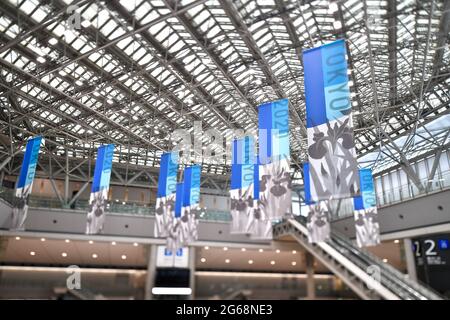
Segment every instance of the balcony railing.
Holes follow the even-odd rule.
[[[402,185],[396,188],[391,188],[387,190],[377,190],[376,196],[378,208],[381,208],[429,194],[430,194],[445,190],[450,188],[450,171],[446,171],[436,175],[434,180],[422,179],[420,181],[424,189],[419,189],[415,184],[408,184]],[[342,218],[353,215],[353,199],[344,199],[341,203],[340,208],[335,218]]]
[[[153,216],[155,213],[155,204],[143,203],[144,202],[121,201],[107,201],[106,213],[126,214],[146,216]],[[57,198],[46,197],[37,195],[31,195],[29,201],[29,206],[32,208],[42,208],[61,209],[87,212],[89,205],[88,200],[82,199],[77,200],[71,205],[62,204]],[[231,214],[227,211],[207,209],[205,213],[200,216],[200,220],[215,221],[231,221]],[[11,204],[14,202],[14,190],[7,188],[0,188],[0,198]]]
[[[422,179],[421,182],[424,188],[419,190],[415,185],[411,184],[402,185],[398,187],[376,193],[378,208],[383,207],[425,195],[448,189],[450,188],[450,171],[446,171],[436,176],[435,180]],[[151,216],[155,214],[155,204],[127,201],[114,200],[107,203],[107,212],[121,214],[144,215]],[[69,209],[87,212],[89,204],[88,200],[82,199],[77,200],[70,206],[61,203],[57,198],[45,197],[37,195],[31,195],[29,202],[29,207],[40,208]],[[339,211],[333,217],[339,219],[353,215],[353,199],[343,199],[337,211],[337,201],[333,205],[333,212]],[[211,209],[207,209],[204,215],[200,217],[201,220],[216,221],[231,221],[231,216],[229,211]],[[13,203],[14,195],[14,190],[7,188],[0,188],[0,197],[9,203]]]

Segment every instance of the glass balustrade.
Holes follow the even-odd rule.
[[[33,208],[44,208],[57,209],[81,211],[87,212],[89,207],[89,202],[85,199],[79,199],[70,204],[65,204],[56,198],[47,197],[36,195],[31,195],[29,201],[29,206]],[[151,216],[155,214],[155,204],[127,201],[108,201],[106,209],[107,213],[127,214],[136,215]],[[226,222],[231,220],[231,216],[228,211],[209,209],[200,215],[200,220],[217,221],[222,221]],[[14,195],[14,190],[7,188],[0,188],[0,198],[11,204],[13,203]]]
[[[376,193],[378,206],[382,207],[390,205],[446,189],[450,188],[450,171],[446,171],[435,175],[437,176],[433,180],[423,179],[420,181],[423,187],[419,189],[417,186],[409,184],[401,185],[396,188],[381,191]],[[89,206],[87,199],[79,199],[70,204],[64,204],[58,198],[45,197],[37,195],[31,195],[29,201],[30,207],[39,208],[46,208],[87,211]],[[107,212],[122,214],[145,215],[155,215],[155,204],[127,201],[120,201],[116,200],[108,202],[107,207]],[[211,209],[207,209],[205,213],[200,218],[201,220],[218,221],[231,221],[231,216],[229,211]],[[334,209],[337,211],[336,218],[342,218],[353,215],[353,199],[344,199],[339,206],[336,205]],[[13,203],[14,194],[14,190],[9,188],[0,188],[0,198],[10,203]]]

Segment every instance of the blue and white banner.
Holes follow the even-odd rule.
[[[259,160],[261,164],[259,168],[259,176],[260,184],[259,188],[260,202],[260,208],[264,216],[271,220],[276,220],[282,217],[291,215],[291,194],[290,159],[289,132],[289,103],[288,99],[282,99],[273,102],[265,103],[259,106],[258,114],[259,122]]]
[[[86,234],[97,234],[103,231],[105,219],[105,212],[106,208],[112,168],[112,163],[114,151],[114,144],[99,146],[96,162],[89,203],[89,210],[87,215]]]
[[[183,202],[181,222],[181,231],[183,244],[188,244],[198,239],[198,221],[197,216],[199,213],[200,193],[201,171],[201,166],[195,165],[190,167],[186,167],[184,171],[184,179]]]
[[[354,198],[354,209],[355,225],[357,245],[360,247],[369,246],[374,246],[380,244],[380,229],[379,227],[375,192],[374,187],[372,173],[371,169],[360,169],[359,172],[360,179],[361,195]]]
[[[154,237],[168,237],[168,230],[172,222],[174,216],[176,191],[179,156],[177,152],[171,152],[162,154],[160,164],[160,169],[158,183],[158,187],[156,203],[156,209],[154,229]]]
[[[265,215],[265,211],[261,209],[261,205],[259,187],[260,187],[259,172],[260,163],[259,162],[259,156],[254,165],[254,172],[253,195],[253,206],[249,216],[246,231],[250,234],[252,239],[272,239],[272,221]]]
[[[310,167],[309,163],[304,163],[303,166],[304,188],[305,196],[305,203],[309,208],[307,219],[308,241],[311,243],[317,243],[325,241],[330,238],[330,225],[329,218],[330,218],[328,202],[327,200],[321,200],[316,202],[312,201],[311,197],[310,182],[310,177],[309,173]]]
[[[349,198],[359,195],[359,185],[358,168],[356,158],[351,111],[351,97],[348,82],[345,40],[338,40],[303,52],[303,56],[308,144],[308,157],[310,165],[311,197],[312,201]]]
[[[28,205],[37,166],[40,147],[43,138],[39,136],[29,140],[27,143],[21,169],[17,183],[14,201],[12,211],[12,220],[11,229],[16,230],[25,230],[25,222],[27,217]]]
[[[254,168],[255,160],[254,138],[247,136],[240,139],[233,140],[231,173],[230,202],[230,206],[232,221],[231,220],[230,232],[233,233],[243,234],[248,232],[247,227],[250,215],[253,209]]]
[[[183,205],[183,199],[184,185],[182,182],[176,184],[176,195],[175,200],[174,215],[170,222],[168,230],[168,234],[166,240],[166,246],[168,250],[174,253],[183,246],[185,239],[182,239],[183,235],[181,231],[181,221]]]

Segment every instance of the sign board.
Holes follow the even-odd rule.
[[[188,268],[189,256],[189,249],[185,247],[181,248],[176,251],[175,255],[172,255],[172,252],[165,246],[160,245],[157,249],[157,254],[156,267],[169,267],[184,268]]]
[[[416,263],[417,273],[419,280],[427,284],[442,294],[446,294],[450,293],[450,277],[448,276],[450,273],[450,234],[441,234],[413,239],[413,247]]]

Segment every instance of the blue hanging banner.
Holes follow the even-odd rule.
[[[193,165],[195,166],[186,167],[184,171],[184,179],[183,202],[181,224],[182,242],[186,245],[198,239],[198,221],[197,217],[200,213],[199,203],[200,203],[201,165]]]
[[[231,233],[243,234],[248,232],[247,226],[251,212],[253,208],[254,169],[255,157],[254,158],[255,150],[254,139],[248,135],[244,137],[233,141],[232,150],[231,180],[230,193],[230,207],[232,219],[230,229]]]
[[[290,164],[289,127],[289,104],[288,99],[282,99],[260,105],[258,110],[259,128],[259,160],[261,164],[259,168],[259,182],[260,207],[263,216],[271,220],[277,220],[285,216],[291,216],[291,189]]]
[[[307,218],[308,241],[311,243],[317,243],[325,241],[330,238],[330,228],[328,202],[327,200],[321,200],[316,202],[312,201],[311,197],[310,182],[310,174],[309,176],[310,164],[305,162],[303,165],[304,193],[305,193],[305,204],[308,205],[309,210]]]
[[[25,230],[25,222],[27,217],[29,197],[31,193],[36,170],[37,166],[40,147],[43,138],[39,136],[28,140],[19,176],[16,187],[15,197],[13,202],[12,215],[12,219],[11,230]]]
[[[161,157],[156,204],[154,231],[154,237],[167,237],[169,228],[174,216],[176,191],[179,156],[177,152],[171,152],[169,153],[163,153]]]
[[[183,234],[181,232],[181,218],[182,216],[183,200],[184,184],[185,183],[181,182],[176,184],[176,193],[174,211],[174,215],[170,222],[168,230],[168,234],[166,240],[166,245],[167,249],[174,253],[182,247],[184,241],[186,240],[182,238]]]
[[[374,246],[380,244],[380,233],[377,210],[375,189],[374,188],[372,173],[371,169],[360,169],[359,172],[360,179],[361,195],[354,198],[354,210],[356,237],[357,243],[359,247],[370,246]]]
[[[307,131],[308,139],[308,153],[311,197],[312,201],[348,198],[353,197],[359,194],[359,181],[351,112],[351,97],[348,82],[345,40],[339,40],[303,52]]]
[[[272,231],[272,220],[268,218],[265,214],[266,212],[261,208],[262,206],[260,199],[260,182],[259,167],[260,169],[259,155],[254,166],[254,177],[253,200],[253,206],[246,229],[251,236],[252,239],[260,239],[269,240],[273,238]]]
[[[110,178],[112,169],[112,162],[115,148],[114,144],[99,146],[95,167],[89,203],[89,210],[87,215],[86,234],[97,234],[103,231],[105,219],[105,213],[107,201],[110,182]]]

